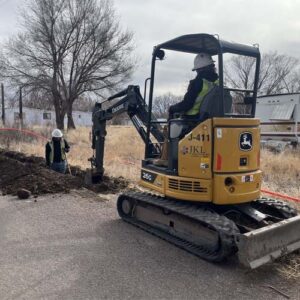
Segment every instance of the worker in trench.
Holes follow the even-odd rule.
[[[70,147],[66,140],[63,137],[63,133],[58,129],[54,129],[52,132],[52,137],[51,141],[47,142],[46,146],[45,147],[45,151],[46,163],[48,167],[57,172],[65,174],[66,173],[67,165],[67,160],[66,153],[68,153],[70,149]]]

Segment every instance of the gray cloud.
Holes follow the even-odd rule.
[[[220,38],[248,44],[258,43],[262,52],[267,52],[273,50],[300,58],[299,46],[300,26],[299,14],[300,8],[300,1],[294,0],[283,1],[279,0],[269,0],[265,1],[255,0],[217,0],[213,1],[203,0],[189,0],[185,1],[159,0],[146,1],[134,0],[115,0],[115,6],[121,17],[121,21],[126,27],[135,32],[135,38],[137,46],[137,52],[141,58],[141,65],[132,79],[142,85],[142,80],[148,76],[150,71],[150,61],[153,46],[165,41],[184,34],[205,32],[219,34]],[[193,76],[189,71],[192,64],[192,59],[183,59],[183,55],[177,55],[170,64],[167,58],[166,63],[169,67],[162,68],[161,73],[157,74],[156,81],[159,92],[169,90],[179,92],[178,87],[182,93],[188,81]]]
[[[184,34],[195,33],[218,33],[222,39],[235,41],[248,44],[258,43],[262,52],[267,52],[273,50],[300,58],[299,46],[300,26],[299,12],[300,8],[300,1],[296,0],[262,0],[217,0],[213,1],[203,0],[188,0],[184,1],[162,0],[143,1],[139,0],[114,0],[116,11],[120,19],[120,23],[124,29],[128,29],[134,32],[136,48],[135,56],[139,62],[139,66],[132,79],[132,84],[138,84],[143,87],[145,78],[149,77],[150,73],[151,54],[154,45]],[[156,79],[157,91],[162,92],[166,91],[183,92],[189,80],[193,75],[191,69],[193,59],[191,55],[167,53],[167,60],[160,63]],[[17,17],[17,6],[23,4],[25,0],[0,0],[0,41],[16,31]]]

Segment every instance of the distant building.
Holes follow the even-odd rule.
[[[281,94],[269,95],[257,97],[257,103],[255,116],[261,120],[261,141],[269,144],[279,152],[284,149],[288,144],[296,145],[300,143],[300,93],[291,93],[287,94]],[[275,143],[272,141],[278,141]]]
[[[289,94],[283,94],[269,95],[257,97],[256,117],[261,119],[261,122],[283,121],[287,121],[300,123],[300,93],[291,93]]]
[[[31,108],[23,107],[23,121],[24,125],[29,126],[37,125],[44,126],[49,126],[56,127],[56,117],[54,111],[47,110],[43,110]],[[86,112],[74,111],[72,113],[75,126],[92,127],[92,112]],[[5,115],[6,123],[12,126],[19,124],[19,107],[15,108],[5,108]],[[67,117],[65,116],[64,122],[66,127],[67,123]]]

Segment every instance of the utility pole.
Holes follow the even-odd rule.
[[[21,128],[23,128],[23,114],[22,99],[22,88],[20,88],[19,101],[19,116]]]
[[[2,82],[1,85],[1,91],[2,107],[2,124],[5,125],[5,108],[4,93],[4,86]]]

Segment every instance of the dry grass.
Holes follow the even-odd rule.
[[[118,126],[108,126],[106,139],[104,165],[107,174],[115,176],[122,176],[131,180],[136,181],[138,180],[140,171],[140,165],[144,149],[143,144],[134,127]],[[92,156],[91,141],[90,143],[89,132],[86,128],[81,128],[75,131],[72,131],[66,135],[71,144],[72,150],[69,155],[70,164],[78,165],[83,168],[88,168],[90,165],[87,159]]]
[[[298,149],[293,151],[286,151],[279,154],[274,154],[268,151],[262,151],[261,158],[261,168],[263,171],[263,188],[267,190],[284,194],[295,197],[300,199],[300,153]],[[300,212],[300,203],[298,202],[289,203],[296,207]],[[266,194],[265,196],[274,197]]]
[[[135,181],[139,179],[141,159],[142,159],[144,151],[143,143],[140,138],[134,127],[126,126],[108,126],[106,140],[104,166],[107,174],[113,176],[122,176],[128,179]],[[67,132],[65,136],[71,147],[71,151],[68,155],[68,160],[71,165],[79,166],[83,169],[89,168],[90,166],[88,159],[93,153],[91,148],[90,133],[90,129],[82,127],[75,130]],[[38,156],[45,156],[45,145],[46,141],[33,139],[31,143],[18,136],[17,139],[10,139],[9,143],[5,137],[3,146],[13,150],[19,151],[28,154]],[[34,127],[34,131],[45,136],[51,137],[51,128],[44,128]]]
[[[285,256],[279,259],[279,261],[277,269],[280,274],[289,279],[295,280],[299,280],[300,278],[300,255],[299,251],[298,253],[293,253]]]
[[[286,151],[279,154],[274,154],[268,151],[262,151],[261,158],[261,168],[264,174],[263,183],[263,187],[271,190],[276,192],[285,193],[291,196],[300,198],[300,155],[299,151]]]

